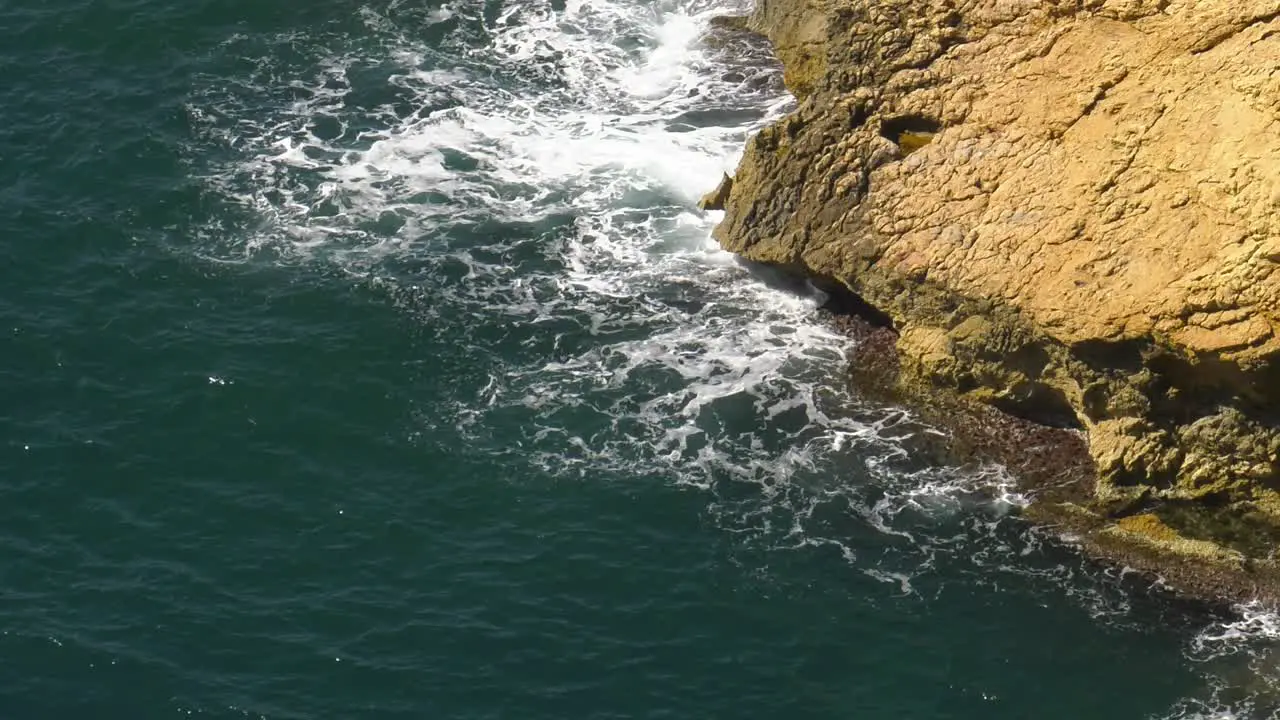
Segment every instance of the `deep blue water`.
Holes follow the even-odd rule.
[[[1020,500],[999,467],[939,467],[926,450],[931,431],[902,411],[853,396],[840,378],[858,352],[815,317],[815,298],[775,288],[715,248],[695,199],[733,166],[748,133],[790,107],[766,47],[705,39],[707,18],[734,5],[699,0],[489,1],[0,0],[0,332],[0,718],[17,718],[1176,718],[1276,717],[1275,616],[1245,608],[1243,621],[1175,601],[1143,581],[1094,566],[1017,518]]]

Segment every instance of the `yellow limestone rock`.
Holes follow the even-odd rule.
[[[947,386],[1035,418],[1045,398],[1057,398],[1090,438],[1101,493],[1184,501],[1207,497],[1244,507],[1280,486],[1280,0],[761,0],[744,25],[771,38],[799,104],[796,112],[752,138],[723,203],[727,215],[715,233],[726,249],[846,288],[894,320],[906,382]]]

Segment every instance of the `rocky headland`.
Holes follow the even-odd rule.
[[[721,19],[720,25],[766,35],[783,64],[785,82],[800,104],[792,114],[750,139],[741,165],[705,202],[726,212],[715,235],[727,250],[811,280],[831,293],[838,307],[880,328],[868,336],[893,356],[854,371],[894,388],[897,398],[941,408],[959,431],[996,411],[1079,439],[1087,470],[1023,472],[1034,498],[1029,517],[1065,529],[1095,555],[1160,574],[1178,588],[1237,599],[1280,595],[1280,0],[760,0],[750,17]]]

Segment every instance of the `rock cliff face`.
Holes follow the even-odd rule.
[[[1072,518],[1098,548],[1148,547],[1153,568],[1172,555],[1257,576],[1280,570],[1276,529],[1280,520],[1280,0],[758,0],[756,11],[739,23],[771,39],[800,105],[792,115],[754,137],[732,182],[721,185],[725,219],[716,233],[724,247],[755,261],[773,264],[865,301],[897,333],[901,387],[908,393],[947,391],[1033,420],[1081,428],[1097,470],[1097,482],[1086,498],[1032,509],[1046,519]]]

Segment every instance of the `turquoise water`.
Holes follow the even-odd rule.
[[[0,718],[1276,718],[1276,617],[1254,607],[1223,616],[1173,599],[1149,583],[1090,563],[1017,519],[1021,499],[998,467],[946,467],[929,458],[932,432],[902,411],[861,401],[839,379],[858,351],[825,328],[804,288],[784,288],[717,251],[695,202],[734,162],[749,132],[791,107],[766,48],[744,41],[704,41],[707,18],[734,5],[690,0],[285,3],[280,0],[14,0],[0,3],[0,204],[3,358],[0,368]]]

